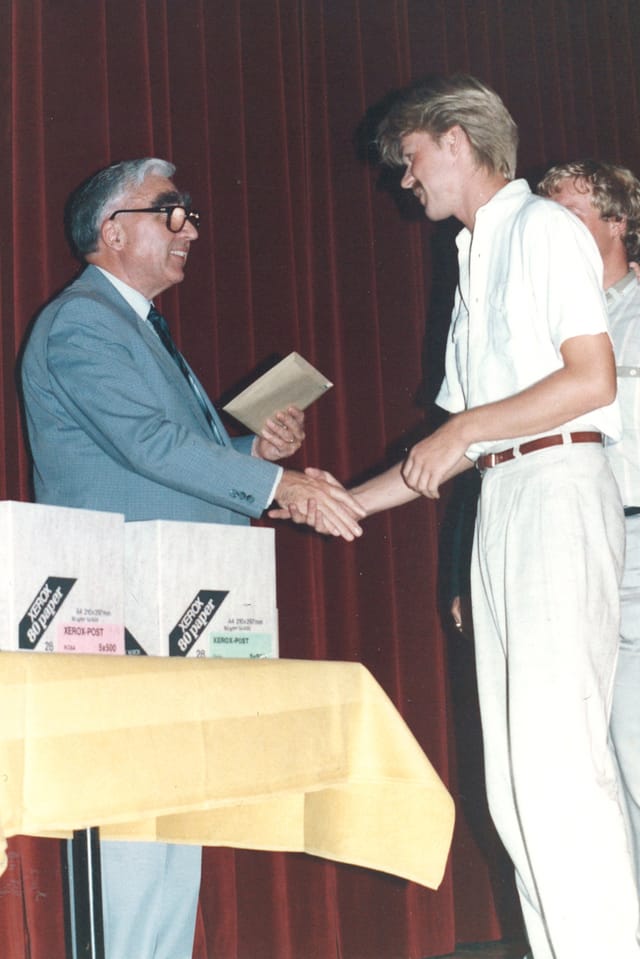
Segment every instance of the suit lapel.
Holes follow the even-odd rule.
[[[94,265],[88,265],[75,283],[97,290],[112,305],[114,309],[125,321],[131,325],[144,342],[154,359],[162,368],[167,378],[171,380],[187,402],[194,416],[203,427],[208,436],[212,436],[211,429],[192,389],[154,330],[147,321],[141,318],[110,281]],[[214,406],[186,360],[190,371],[202,394],[216,424],[223,445],[230,445],[230,439]],[[143,369],[140,376],[144,375]]]

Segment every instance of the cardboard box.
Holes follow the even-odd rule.
[[[132,654],[221,658],[276,658],[278,654],[278,624],[276,598],[275,539],[273,529],[243,526],[158,520],[125,523],[125,638],[127,653]]]
[[[123,572],[124,558],[124,517],[118,514],[10,501],[2,501],[0,509],[0,649],[12,651],[58,652],[124,654],[124,634]]]

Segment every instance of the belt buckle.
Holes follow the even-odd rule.
[[[493,468],[502,461],[498,458],[499,454],[492,452],[483,454],[480,460],[482,464],[479,468],[480,472],[483,472],[487,469]]]

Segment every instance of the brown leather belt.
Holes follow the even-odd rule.
[[[601,433],[594,431],[584,431],[580,432],[572,432],[566,437],[562,434],[556,434],[545,436],[523,443],[518,446],[497,452],[485,454],[479,457],[475,466],[482,471],[513,459],[518,455],[523,455],[550,447],[571,443],[594,443],[603,444],[603,437]]]

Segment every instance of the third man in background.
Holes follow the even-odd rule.
[[[640,888],[640,286],[629,262],[640,260],[640,182],[627,168],[588,159],[552,167],[538,186],[538,192],[558,202],[577,216],[592,233],[602,258],[604,269],[603,279],[617,368],[618,395],[623,421],[622,442],[606,447],[621,493],[625,511],[626,553],[621,595],[620,649],[613,698],[611,731],[617,757],[633,843],[637,880]]]

